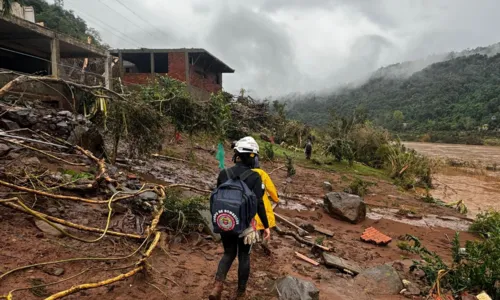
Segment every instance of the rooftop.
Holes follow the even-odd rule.
[[[236,71],[230,67],[215,56],[206,50],[201,48],[181,48],[161,49],[157,49],[142,48],[138,49],[114,49],[110,50],[110,54],[117,56],[121,53],[126,54],[149,53],[183,53],[187,52],[194,60],[195,62],[210,61],[208,64],[208,68],[212,68],[222,73],[233,73]]]

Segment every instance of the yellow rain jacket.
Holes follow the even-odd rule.
[[[271,200],[270,202],[269,196],[274,202],[278,203],[279,201],[278,194],[275,186],[270,177],[264,170],[260,169],[252,169],[260,175],[263,185],[264,183],[265,189],[263,199],[267,217],[268,219],[269,228],[275,227],[276,225],[274,213],[272,207]],[[255,218],[257,224],[256,229],[261,230],[265,229],[258,215],[256,215]]]

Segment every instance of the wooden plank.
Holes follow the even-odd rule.
[[[319,266],[319,263],[317,261],[313,260],[302,254],[298,252],[295,252],[296,257],[297,257],[315,266]]]
[[[333,267],[339,269],[343,271],[347,271],[354,274],[355,275],[359,274],[362,270],[358,265],[352,262],[345,260],[341,258],[327,253],[323,253],[323,260],[325,261],[325,265],[331,267]]]
[[[274,214],[275,214],[276,219],[296,229],[300,231],[305,231],[307,234],[308,232],[295,224],[290,221],[284,217],[275,212]]]
[[[314,225],[314,227],[315,231],[316,231],[327,236],[332,237],[334,236],[334,233],[331,231],[324,228],[322,228],[318,226]]]

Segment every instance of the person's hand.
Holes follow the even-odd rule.
[[[265,229],[264,232],[263,239],[266,240],[270,240],[271,234],[271,232],[269,228]]]

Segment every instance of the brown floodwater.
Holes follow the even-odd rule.
[[[461,161],[472,162],[478,167],[474,168],[441,167],[433,177],[435,189],[431,190],[432,196],[447,202],[464,201],[469,210],[468,216],[473,217],[482,211],[490,209],[500,210],[500,167],[498,172],[487,171],[485,167],[487,165],[500,164],[500,147],[488,146],[464,145],[429,143],[405,142],[406,146],[426,155],[446,159],[451,159]]]

